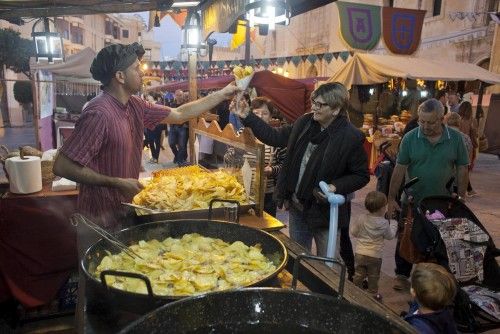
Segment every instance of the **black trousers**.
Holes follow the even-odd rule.
[[[354,275],[355,271],[355,267],[354,254],[352,244],[349,233],[349,223],[348,225],[340,228],[340,248],[339,253],[346,266],[347,271],[350,281]],[[350,222],[351,212],[351,202],[347,201],[344,205],[346,205],[348,210],[348,216]]]
[[[275,217],[276,215],[277,210],[277,206],[276,202],[273,199],[273,193],[265,193],[264,202],[264,211],[271,215]]]

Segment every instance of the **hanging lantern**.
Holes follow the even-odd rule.
[[[187,16],[183,30],[184,41],[181,47],[181,52],[186,53],[194,52],[198,52],[201,56],[205,56],[207,51],[206,44],[202,43],[201,38],[201,20],[199,14],[195,11],[191,11]]]
[[[274,30],[276,24],[283,23],[287,26],[289,23],[291,10],[286,0],[251,0],[245,7],[246,17],[249,21],[250,26],[252,27],[256,25],[263,26],[267,26],[269,30]]]
[[[64,57],[63,41],[59,33],[54,31],[50,32],[50,26],[54,27],[54,21],[48,18],[41,18],[33,25],[32,32],[33,41],[34,41],[36,49],[36,61],[39,62],[42,60],[46,60],[50,63],[54,63],[54,61],[62,61]]]

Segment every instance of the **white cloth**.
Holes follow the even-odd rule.
[[[52,184],[52,191],[56,192],[58,191],[62,191],[75,190],[77,186],[76,182],[69,180],[65,178],[61,178],[61,179],[53,181]]]

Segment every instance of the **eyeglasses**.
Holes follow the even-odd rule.
[[[329,106],[329,104],[327,103],[318,102],[314,100],[311,100],[312,107],[317,108],[321,108],[327,106]]]

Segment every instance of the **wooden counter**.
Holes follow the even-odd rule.
[[[78,194],[78,190],[60,191],[55,192],[51,190],[51,184],[47,184],[42,186],[42,190],[38,192],[30,194],[15,194],[10,192],[6,192],[2,197],[2,199],[18,199],[37,198],[41,198],[57,196],[67,196],[76,198]]]

